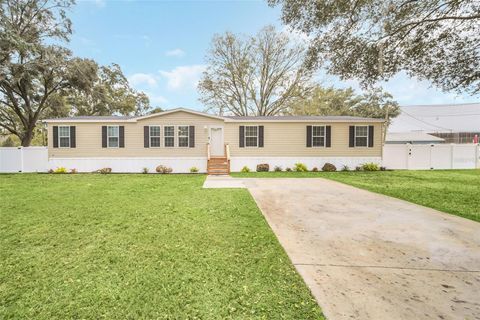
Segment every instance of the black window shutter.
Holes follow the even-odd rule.
[[[258,126],[258,130],[259,130],[258,134],[258,138],[259,144],[258,142],[258,147],[264,147],[264,126]]]
[[[245,128],[244,126],[240,126],[239,129],[239,147],[242,148],[245,146],[244,142],[245,138],[244,140],[245,134]]]
[[[194,148],[195,146],[195,126],[189,126],[189,146],[190,148]]]
[[[125,136],[124,131],[125,133],[124,126],[119,126],[119,148],[124,148],[125,146]]]
[[[102,126],[102,148],[107,148],[107,126]]]
[[[58,126],[53,126],[53,148],[58,148]]]
[[[325,146],[327,147],[331,147],[331,126],[326,126],[326,139]]]
[[[70,126],[70,148],[76,148],[76,127],[74,126]]]
[[[374,126],[372,125],[371,124],[368,128],[368,147],[373,147],[374,145]]]
[[[312,126],[310,125],[308,126],[306,126],[306,147],[312,147]]]
[[[149,138],[150,140],[149,133],[149,126],[144,126],[144,148],[149,148]]]
[[[350,126],[349,129],[349,147],[354,147],[355,145],[355,126]]]

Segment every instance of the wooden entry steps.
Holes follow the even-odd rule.
[[[230,149],[228,144],[224,144],[224,156],[211,156],[211,150],[210,143],[207,143],[207,175],[230,175]]]
[[[228,158],[226,157],[211,157],[207,162],[207,174],[212,175],[228,175],[230,172],[230,162]]]

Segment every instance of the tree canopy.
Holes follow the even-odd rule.
[[[128,82],[118,66],[100,67],[92,60],[73,57],[71,52],[59,44],[68,41],[72,31],[71,22],[65,13],[74,2],[69,0],[13,0],[0,2],[0,126],[20,138],[22,146],[29,146],[32,141],[37,123],[41,118],[53,115],[66,115],[79,114],[102,115],[116,113],[126,114],[142,112],[149,108],[148,98],[142,93],[138,93],[129,87]]]
[[[292,99],[303,96],[308,90],[312,72],[303,66],[306,53],[306,48],[304,44],[298,41],[293,41],[287,34],[276,31],[274,27],[267,26],[254,36],[240,36],[228,32],[214,37],[211,48],[207,56],[207,68],[199,84],[200,99],[208,108],[219,114],[226,113],[237,115],[275,115],[284,112]]]
[[[387,119],[387,126],[391,119],[399,115],[400,111],[398,103],[394,101],[392,96],[381,89],[373,89],[361,94],[356,94],[352,88],[338,89],[331,87],[325,88],[320,86],[316,86],[307,97],[295,100],[290,106],[289,113],[293,115],[327,115],[354,116]]]
[[[142,92],[138,92],[131,88],[127,79],[122,72],[120,66],[116,64],[109,66],[98,66],[95,62],[91,61],[96,71],[93,73],[96,74],[94,81],[88,87],[84,88],[73,87],[66,91],[64,95],[66,99],[65,104],[70,115],[76,115],[87,116],[91,115],[134,114],[138,115],[146,113],[150,107],[148,97]]]
[[[282,8],[282,20],[286,24],[310,37],[309,67],[324,65],[331,74],[337,75],[344,79],[357,78],[364,86],[369,86],[379,81],[388,79],[400,71],[405,71],[408,75],[427,80],[443,90],[476,94],[480,93],[480,2],[476,0],[447,1],[435,0],[414,1],[410,0],[384,0],[363,1],[337,0],[333,1],[321,0],[267,0],[271,6],[280,5]]]

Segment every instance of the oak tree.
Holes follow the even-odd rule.
[[[150,107],[145,94],[137,92],[131,88],[118,65],[99,67],[94,60],[75,58],[69,50],[61,46],[62,42],[68,41],[72,31],[71,24],[66,13],[74,2],[70,0],[0,0],[0,127],[19,138],[23,146],[29,146],[38,128],[38,122],[41,118],[70,115],[102,115],[118,113],[122,114],[141,113]]]
[[[95,70],[96,77],[88,86],[78,87],[73,86],[62,93],[65,98],[65,102],[66,110],[70,116],[86,116],[97,115],[101,116],[114,114],[129,115],[140,115],[146,113],[150,107],[149,100],[145,93],[137,91],[131,87],[126,77],[123,73],[119,65],[115,64],[108,66],[99,66],[93,61],[91,61]]]
[[[325,88],[320,86],[316,86],[307,97],[296,99],[291,105],[288,113],[294,115],[317,115],[330,116],[334,115],[343,116],[354,116],[385,119],[385,130],[393,119],[400,114],[400,110],[399,105],[388,92],[386,92],[379,88],[372,89],[358,95],[352,88],[340,89],[331,87]]]
[[[427,80],[443,90],[476,94],[480,93],[480,2],[476,0],[443,1],[439,0],[375,0],[369,1],[353,0],[267,0],[271,6],[279,5],[282,9],[282,19],[284,23],[309,37],[311,41],[309,52],[309,67],[317,67],[322,64],[332,74],[337,75],[344,79],[357,78],[364,86],[369,86],[379,81],[388,79],[400,71],[405,71],[408,75]]]
[[[295,98],[303,96],[308,90],[312,72],[303,65],[306,54],[306,46],[300,41],[295,41],[287,34],[276,31],[274,27],[267,26],[254,36],[246,36],[236,35],[228,32],[214,37],[211,48],[207,56],[207,67],[198,86],[201,101],[210,109],[219,114],[227,113],[237,115],[275,115],[284,112],[291,101]]]

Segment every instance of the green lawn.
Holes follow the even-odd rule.
[[[279,244],[247,190],[201,189],[205,175],[105,175],[83,174],[72,175],[16,174],[12,175],[0,175],[0,319],[99,319],[222,319],[226,318],[301,319],[322,319],[321,311]]]
[[[275,172],[253,173],[234,173],[233,176],[241,177],[319,177],[331,179],[357,187],[398,198],[429,207],[476,221],[480,221],[480,170],[446,170],[442,171],[396,171],[362,172],[316,172]]]

